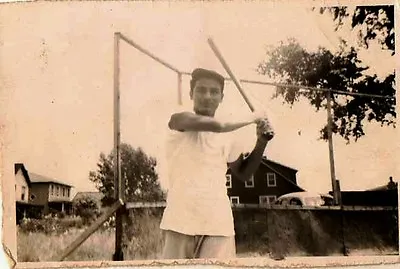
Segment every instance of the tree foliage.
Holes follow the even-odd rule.
[[[331,14],[336,24],[336,30],[339,30],[344,24],[344,20],[348,19],[351,15],[351,27],[358,32],[360,44],[366,48],[369,47],[370,42],[377,41],[382,47],[382,49],[386,49],[391,51],[394,56],[395,48],[394,11],[394,5],[377,5],[375,6],[358,6],[349,14],[349,8],[344,6],[338,7],[320,8],[319,11],[321,14],[328,12]]]
[[[134,148],[130,145],[126,144],[121,144],[121,172],[122,182],[125,182],[125,195],[126,201],[133,202],[151,202],[164,200],[164,194],[162,191],[158,181],[158,176],[155,170],[157,163],[155,158],[146,155],[146,153],[140,148]],[[97,171],[91,171],[89,175],[89,179],[94,182],[98,190],[104,194],[104,198],[102,200],[103,205],[110,205],[114,200],[114,181],[113,158],[113,151],[107,156],[103,153],[100,154],[100,158],[97,167]]]
[[[99,206],[96,201],[96,200],[89,196],[84,196],[79,199],[75,200],[73,204],[75,215],[80,216],[85,224],[89,223],[95,219],[100,215],[100,210]]]
[[[331,89],[345,92],[380,95],[388,97],[383,99],[360,96],[332,95],[333,103],[333,132],[338,134],[349,142],[352,137],[356,140],[365,135],[364,128],[365,121],[375,121],[382,125],[395,127],[395,76],[394,71],[382,80],[375,75],[365,75],[364,71],[368,70],[369,66],[364,66],[358,56],[357,49],[348,46],[343,39],[339,52],[335,53],[321,47],[315,52],[306,51],[295,39],[290,39],[286,42],[281,42],[277,47],[271,47],[267,50],[265,60],[258,65],[258,73],[266,75],[279,82],[283,83]],[[361,26],[365,35],[361,40],[367,49],[369,43],[376,38],[382,45],[383,49],[394,50],[393,21],[392,7],[386,7],[381,8],[373,7],[357,7],[352,18],[352,27]],[[307,98],[310,104],[318,110],[326,107],[326,93],[321,91],[303,91],[297,88],[277,87],[275,97],[282,96],[285,102],[292,105],[302,96]],[[337,24],[336,30],[342,26],[344,20],[349,16],[347,7],[328,8]],[[321,137],[327,140],[327,125],[321,128]],[[325,12],[326,8],[319,11]]]

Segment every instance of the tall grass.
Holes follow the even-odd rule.
[[[85,230],[74,228],[65,233],[57,235],[49,235],[42,233],[27,233],[19,230],[17,235],[18,245],[18,262],[25,262],[54,261],[57,256],[71,244],[78,236]],[[108,230],[98,230],[92,235],[65,260],[78,261],[109,260],[111,260],[114,247],[115,233],[110,229]]]
[[[139,214],[131,214],[128,218],[124,228],[124,236],[123,240],[124,256],[125,260],[144,259],[159,259],[163,243],[163,237],[159,225],[160,217],[146,211]],[[39,232],[32,232],[20,227],[17,234],[18,248],[18,262],[25,262],[54,261],[56,257],[72,243],[78,236],[84,232],[87,227],[79,228],[70,228],[69,230],[58,233],[54,232],[44,232],[42,228]],[[76,261],[111,260],[114,252],[115,244],[115,228],[111,227],[100,228],[78,247],[66,260]],[[47,227],[52,231],[53,227]]]

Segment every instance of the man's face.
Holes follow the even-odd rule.
[[[190,92],[190,97],[193,101],[194,105],[194,111],[198,114],[206,116],[214,116],[215,112],[223,98],[222,88],[219,82],[213,79],[209,78],[201,78],[196,81],[194,88]]]

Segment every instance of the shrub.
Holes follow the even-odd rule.
[[[84,223],[85,224],[89,224],[98,217],[99,217],[101,213],[100,210],[99,206],[96,201],[96,200],[89,196],[85,196],[79,199],[78,199],[73,203],[73,207],[75,214],[76,215],[81,217]]]
[[[22,232],[31,233],[55,234],[59,234],[63,233],[72,228],[79,228],[83,227],[84,223],[80,217],[66,217],[61,219],[59,218],[46,216],[42,219],[23,219],[20,225],[20,229]]]

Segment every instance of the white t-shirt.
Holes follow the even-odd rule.
[[[168,175],[168,184],[167,205],[161,222],[160,229],[171,230],[189,235],[234,236],[234,229],[232,211],[229,198],[227,194],[226,179],[227,163],[235,161],[242,153],[241,148],[238,144],[233,142],[233,133],[191,132],[181,132],[169,130],[166,147]]]

